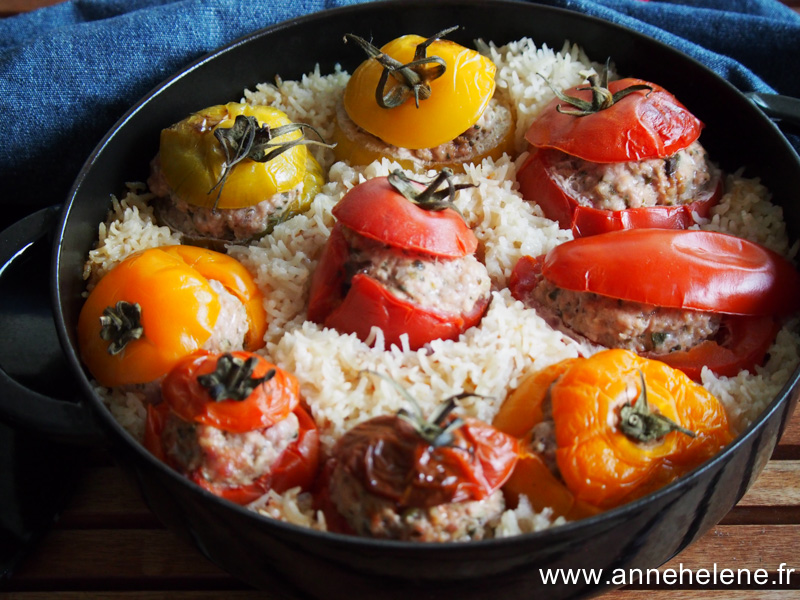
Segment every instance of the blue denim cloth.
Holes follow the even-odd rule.
[[[361,3],[365,0],[69,0],[64,3],[0,21],[0,193],[8,219],[64,200],[85,158],[115,121],[152,87],[198,57],[252,31],[295,16],[338,6]],[[775,0],[650,0],[539,0],[543,4],[575,10],[630,27],[687,52],[744,91],[758,91],[800,96],[800,16]]]

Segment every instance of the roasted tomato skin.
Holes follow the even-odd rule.
[[[588,358],[568,359],[530,374],[502,405],[494,422],[496,427],[520,438],[520,461],[503,489],[511,505],[524,493],[534,506],[551,506],[557,515],[572,520],[587,517],[630,501],[660,488],[699,465],[726,446],[733,439],[724,408],[711,394],[681,373],[658,361],[642,358],[627,350],[606,350]],[[642,442],[626,435],[617,424],[621,406],[642,389],[640,375],[644,377],[649,407],[695,433],[695,438],[675,430],[655,440]],[[546,418],[541,406],[549,398],[555,435],[557,475],[551,472],[530,444],[530,430]]]
[[[559,223],[559,228],[572,230],[574,237],[584,237],[624,229],[647,228],[685,229],[696,223],[695,217],[704,218],[708,216],[712,207],[717,204],[722,194],[723,189],[721,177],[713,191],[690,203],[675,205],[662,205],[632,208],[621,210],[607,210],[581,205],[560,186],[552,175],[548,150],[534,150],[517,172],[517,179],[522,197],[534,201],[540,206],[546,217]]]
[[[192,205],[225,209],[242,208],[255,205],[276,194],[289,191],[305,179],[308,165],[315,170],[316,162],[303,145],[298,145],[263,163],[247,159],[237,164],[228,176],[218,198],[214,189],[221,177],[225,155],[213,132],[218,128],[231,128],[236,117],[240,115],[256,118],[261,126],[267,125],[274,129],[292,124],[286,114],[276,108],[235,103],[207,107],[162,131],[160,141],[160,161],[164,177],[175,195]],[[284,143],[300,138],[302,134],[296,131],[277,137],[275,142]]]
[[[262,347],[266,321],[262,295],[246,268],[230,256],[209,250],[190,246],[166,246],[136,252],[107,273],[90,293],[79,315],[78,340],[82,360],[94,378],[102,385],[110,387],[129,384],[148,383],[164,375],[183,357],[201,348],[211,335],[220,309],[217,295],[210,286],[209,279],[217,280],[245,305],[250,327],[245,342],[246,349],[253,350]],[[106,308],[115,306],[118,301],[138,303],[142,311],[143,337],[130,342],[116,356],[108,353],[108,342],[100,337],[100,317]]]
[[[209,425],[231,433],[243,433],[272,426],[293,413],[299,421],[299,435],[280,455],[267,472],[247,485],[227,486],[210,482],[202,474],[199,468],[184,474],[198,485],[218,496],[239,504],[246,504],[255,500],[270,490],[282,493],[294,487],[310,489],[317,474],[319,462],[319,436],[315,422],[299,402],[299,384],[294,376],[272,365],[261,356],[246,352],[236,352],[231,354],[245,360],[254,356],[259,361],[252,375],[261,378],[271,367],[276,369],[275,376],[255,389],[245,401],[229,400],[214,401],[197,381],[197,377],[214,371],[220,355],[200,351],[179,363],[167,376],[162,387],[162,402],[156,405],[148,405],[144,439],[144,445],[158,458],[180,471],[180,466],[171,461],[164,447],[162,433],[170,412],[186,422]]]
[[[753,317],[732,315],[724,317],[721,325],[721,333],[716,340],[707,340],[688,350],[674,352],[667,354],[646,354],[646,356],[663,362],[682,371],[693,380],[700,381],[703,367],[707,367],[717,375],[732,377],[744,369],[755,373],[755,368],[763,363],[768,351],[781,327],[780,320],[770,316],[757,316]]]
[[[426,210],[407,200],[390,184],[387,177],[376,177],[368,180],[351,189],[331,211],[338,221],[361,235],[397,248],[448,258],[463,257],[476,251],[478,242],[473,232],[456,212],[450,209],[439,211]],[[424,189],[422,185],[417,185],[418,189]]]
[[[332,453],[333,468],[343,468],[352,474],[369,492],[395,502],[398,508],[426,508],[452,502],[482,500],[502,486],[509,476],[517,460],[518,449],[516,440],[487,424],[472,418],[465,418],[465,423],[454,431],[454,443],[441,446],[433,446],[424,441],[410,424],[396,416],[378,416],[355,426],[338,441]]]
[[[248,485],[233,487],[213,485],[196,472],[189,474],[190,479],[200,486],[216,495],[238,504],[244,505],[253,502],[270,490],[280,494],[297,486],[306,491],[312,487],[318,471],[319,457],[319,437],[315,422],[302,406],[297,406],[293,412],[297,416],[300,426],[298,437],[289,447],[284,450],[272,466],[271,470]]]
[[[634,91],[610,107],[584,117],[578,117],[558,112],[557,107],[565,103],[557,97],[544,108],[524,137],[536,148],[555,148],[573,156],[597,163],[629,162],[670,156],[694,142],[700,135],[703,125],[687,108],[661,86],[633,77],[610,82],[607,88],[613,93],[632,85],[645,84],[651,87],[652,91],[644,90]],[[583,85],[564,91],[567,95],[591,101],[593,95]]]
[[[268,381],[260,385],[244,400],[230,400],[214,401],[197,378],[215,372],[220,355],[200,351],[187,357],[176,365],[162,381],[162,394],[164,401],[174,413],[185,421],[201,423],[234,433],[242,433],[271,426],[287,417],[299,405],[299,383],[294,376],[270,363],[261,356],[247,352],[231,352],[231,356],[245,360],[253,356],[257,361],[252,377],[257,378],[263,377],[270,369],[275,369],[275,375]]]
[[[427,57],[438,56],[446,62],[447,70],[443,76],[431,81],[431,96],[421,101],[418,109],[412,97],[396,108],[386,109],[379,106],[375,97],[383,68],[375,59],[368,59],[355,69],[346,87],[343,100],[345,109],[352,120],[362,128],[387,143],[402,148],[418,149],[435,147],[453,139],[473,125],[484,111],[495,90],[495,65],[486,57],[449,40],[435,40],[427,47]],[[411,34],[390,41],[381,48],[382,52],[404,64],[412,61],[417,47],[425,38]]]
[[[551,509],[555,517],[562,516],[569,520],[577,520],[599,512],[597,508],[580,501],[548,467],[540,455],[531,448],[533,426],[545,421],[544,406],[552,384],[580,359],[566,359],[528,375],[504,401],[492,423],[498,429],[518,439],[520,449],[518,462],[503,487],[503,491],[508,507],[516,507],[521,496],[526,496],[535,511]]]
[[[241,263],[229,255],[190,245],[175,245],[161,248],[165,253],[178,257],[191,267],[203,275],[206,279],[220,281],[228,292],[236,296],[245,308],[249,326],[244,342],[243,350],[250,351],[257,350],[265,345],[264,336],[267,326],[267,319],[263,304],[263,296],[253,277]]]

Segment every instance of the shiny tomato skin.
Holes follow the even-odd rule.
[[[528,255],[524,255],[515,263],[508,281],[508,288],[514,298],[519,301],[524,302],[526,298],[533,290],[541,277],[544,255],[533,257]]]
[[[315,422],[301,406],[297,406],[293,411],[299,422],[298,438],[279,455],[269,471],[249,484],[231,487],[212,484],[203,477],[199,469],[183,474],[199,486],[214,494],[237,504],[244,505],[254,501],[271,490],[281,493],[298,486],[305,490],[310,489],[315,481],[319,466],[319,436]],[[144,441],[144,445],[155,457],[175,468],[179,467],[169,460],[165,451],[161,437],[170,408],[163,402],[157,405],[148,405]]]
[[[244,265],[230,255],[191,245],[174,245],[160,248],[164,253],[178,257],[209,280],[216,280],[223,284],[226,290],[240,300],[244,306],[249,325],[243,344],[245,351],[254,351],[265,346],[264,335],[267,328],[267,318],[263,303],[263,296],[253,277]]]
[[[478,245],[477,238],[458,213],[450,208],[439,211],[426,210],[408,200],[391,185],[386,177],[378,177],[366,181],[351,189],[331,211],[338,221],[363,236],[397,248],[449,258],[458,258],[474,253]]]
[[[555,148],[588,161],[599,163],[625,162],[670,156],[694,142],[700,135],[703,125],[687,108],[661,86],[635,78],[627,78],[608,83],[608,89],[613,93],[631,85],[644,84],[651,86],[653,91],[634,91],[608,108],[587,116],[579,117],[557,112],[557,105],[568,111],[573,108],[557,97],[545,107],[526,133],[526,139],[535,147]],[[591,91],[578,89],[589,86],[581,85],[565,91],[567,95],[591,101]]]
[[[439,39],[428,45],[426,57],[439,57],[448,67],[444,75],[430,82],[431,95],[417,104],[412,96],[399,106],[391,109],[381,108],[376,101],[376,90],[384,67],[376,60],[371,58],[365,61],[354,70],[346,86],[343,96],[344,108],[351,119],[360,127],[389,144],[402,148],[431,148],[452,140],[476,123],[494,94],[496,67],[489,58],[449,40]],[[381,48],[381,52],[403,64],[413,61],[418,45],[426,40],[421,36],[409,34],[390,41]],[[394,78],[390,76],[387,90],[393,86]]]
[[[426,508],[446,503],[482,500],[501,487],[511,474],[518,458],[518,443],[516,439],[475,418],[465,417],[464,424],[455,430],[452,444],[435,447],[423,440],[410,424],[396,416],[385,415],[373,418],[356,426],[339,439],[332,452],[333,468],[345,468],[368,492],[394,502],[398,508]]]
[[[146,249],[134,252],[105,275],[88,296],[79,316],[77,334],[82,361],[100,384],[109,387],[150,382],[161,378],[182,358],[203,347],[213,332],[220,310],[219,298],[209,282],[214,279],[243,303],[249,326],[244,341],[245,350],[255,350],[264,346],[264,335],[267,326],[262,294],[245,266],[229,255],[185,244]],[[106,308],[112,307],[119,301],[140,304],[143,334],[139,339],[130,341],[120,353],[112,355],[108,351],[108,341],[102,338],[100,318]]]
[[[308,320],[318,323],[323,324],[328,315],[342,302],[343,288],[346,277],[344,266],[348,258],[349,248],[343,233],[343,227],[340,223],[336,223],[333,228],[331,234],[323,248],[317,266],[313,272],[311,280],[307,313]]]
[[[337,222],[325,248],[312,278],[308,310],[308,319],[346,334],[354,333],[362,340],[367,339],[373,326],[381,327],[386,343],[400,345],[400,336],[407,334],[410,349],[415,350],[436,339],[454,339],[465,330],[479,323],[489,304],[489,299],[479,301],[470,313],[455,315],[443,315],[420,307],[397,297],[377,281],[363,274],[354,275],[348,290],[343,289],[345,278],[344,265],[348,257],[348,251],[341,224]]]
[[[249,397],[242,401],[229,399],[214,402],[207,391],[198,381],[197,377],[214,372],[221,355],[201,351],[191,355],[180,362],[167,374],[162,383],[162,395],[164,403],[176,414],[187,422],[196,422],[234,433],[240,433],[268,427],[286,418],[299,405],[299,383],[293,375],[274,366],[261,356],[246,352],[232,352],[233,356],[246,360],[251,357],[256,357],[258,362],[253,374],[254,378],[263,377],[272,367],[277,370],[271,379],[256,387]]]
[[[731,377],[743,370],[753,371],[756,366],[763,364],[766,355],[780,328],[779,321],[769,316],[726,316],[723,321],[721,334],[717,340],[708,340],[688,350],[674,352],[667,354],[645,354],[650,358],[655,359],[683,372],[693,380],[700,381],[703,366],[707,367],[717,375]]]
[[[721,178],[713,191],[688,204],[678,205],[664,205],[632,208],[621,210],[607,210],[581,205],[558,184],[551,171],[550,151],[545,150],[533,151],[516,174],[521,195],[527,200],[538,204],[546,217],[559,223],[559,228],[572,230],[574,237],[583,237],[622,229],[651,228],[685,229],[695,224],[695,216],[702,218],[707,217],[712,207],[718,203],[723,191]]]
[[[664,354],[648,353],[644,356],[658,360],[682,371],[695,381],[700,381],[703,365],[707,367],[719,376],[733,376],[742,370],[753,370],[755,366],[762,364],[768,350],[780,328],[780,323],[775,317],[768,315],[758,316],[724,315],[721,326],[721,332],[716,339],[703,342],[691,349]],[[509,278],[509,289],[515,299],[522,301],[531,293],[542,275],[544,256],[535,257],[523,256],[515,265]]]
[[[743,315],[785,315],[798,311],[800,299],[800,275],[790,262],[775,252],[739,237],[711,231],[655,229],[629,229],[576,239],[556,246],[543,257],[542,275],[559,287],[575,291],[588,291],[604,296],[658,306]]]

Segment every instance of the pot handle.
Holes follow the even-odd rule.
[[[0,318],[3,324],[3,333],[0,337],[0,355],[4,360],[0,367],[0,419],[17,428],[24,428],[57,441],[96,445],[106,440],[87,402],[75,399],[81,397],[72,375],[64,365],[63,354],[56,339],[49,293],[49,280],[42,285],[27,284],[49,273],[49,236],[57,225],[60,208],[55,206],[42,209],[16,222],[0,233]],[[29,374],[23,384],[6,370],[8,362],[22,364],[24,372]],[[33,339],[42,346],[43,351],[26,351],[24,340]],[[34,389],[36,382],[41,382],[45,392]],[[55,398],[49,394],[53,392],[65,398]],[[15,280],[21,277],[24,281],[22,286]],[[44,255],[48,264],[40,264]]]
[[[755,92],[745,93],[746,97],[763,111],[768,117],[778,119],[796,126],[800,127],[800,99],[781,95]]]

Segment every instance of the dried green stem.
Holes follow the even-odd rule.
[[[105,308],[100,318],[101,329],[100,336],[103,340],[108,341],[108,354],[115,355],[122,351],[129,342],[139,339],[144,334],[141,322],[142,311],[139,303],[130,303],[126,301],[118,301],[114,307],[110,306]]]
[[[434,447],[447,446],[452,445],[454,440],[454,432],[464,424],[464,420],[459,417],[448,419],[453,410],[457,407],[458,400],[470,397],[482,397],[477,394],[465,392],[451,396],[438,405],[430,417],[426,418],[417,400],[404,388],[391,378],[380,373],[368,370],[364,372],[377,376],[393,385],[408,402],[413,410],[409,411],[402,409],[398,412],[398,417],[411,425],[419,436],[428,444]]]
[[[411,62],[404,64],[389,56],[369,42],[360,37],[353,34],[344,34],[345,42],[354,41],[366,52],[369,57],[378,61],[383,68],[375,93],[376,101],[381,108],[390,109],[401,105],[413,94],[416,107],[419,108],[420,101],[429,98],[431,94],[430,82],[440,77],[446,72],[447,66],[445,62],[441,57],[435,56],[427,57],[428,46],[435,41],[456,30],[459,26],[454,26],[441,31],[425,40],[416,46],[414,58]],[[386,87],[390,75],[397,83],[386,93]]]
[[[226,352],[218,359],[215,371],[211,373],[198,376],[197,380],[206,390],[211,398],[215,401],[231,400],[242,401],[247,399],[259,385],[267,382],[275,376],[275,369],[270,369],[264,376],[256,378],[252,376],[258,361],[257,357],[252,356],[245,360]]]
[[[650,86],[645,84],[635,84],[613,93],[608,88],[609,61],[607,61],[600,79],[596,73],[588,77],[589,87],[577,88],[581,91],[591,90],[592,94],[591,101],[567,95],[553,86],[544,76],[540,75],[548,84],[559,99],[574,107],[577,110],[564,110],[560,104],[555,108],[560,113],[578,117],[587,116],[609,108],[628,95],[638,90],[648,90],[648,93],[654,89]]]
[[[389,183],[408,200],[426,210],[439,211],[449,208],[461,214],[454,203],[456,192],[460,190],[475,187],[474,184],[453,184],[453,170],[444,167],[435,178],[426,184],[412,179],[399,169],[392,171],[388,177]],[[427,185],[421,192],[415,184]],[[447,188],[438,189],[445,183]]]
[[[652,411],[647,400],[647,389],[643,373],[639,371],[641,383],[641,388],[634,406],[628,402],[621,407],[619,418],[619,427],[625,435],[639,442],[649,442],[658,440],[673,431],[678,431],[693,438],[697,435],[692,431],[681,426],[665,416]]]
[[[316,144],[331,148],[316,129],[310,125],[302,123],[292,123],[275,128],[265,125],[261,126],[255,116],[237,115],[231,128],[215,128],[214,133],[225,156],[220,176],[217,182],[207,193],[210,194],[217,190],[214,208],[217,206],[224,186],[233,168],[246,159],[264,163],[299,145]],[[299,138],[284,142],[275,142],[276,138],[300,130],[303,134]],[[319,137],[320,141],[305,138],[305,130],[311,130]]]

